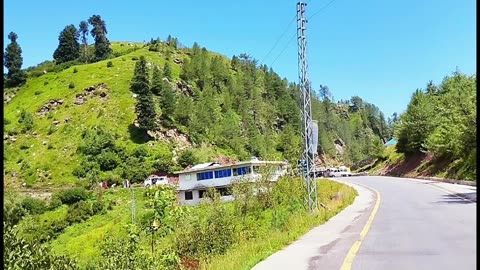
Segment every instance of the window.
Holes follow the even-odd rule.
[[[247,167],[234,168],[233,170],[233,174],[234,176],[247,174],[250,173],[250,167],[247,166]]]
[[[191,200],[193,199],[193,195],[192,191],[186,191],[185,194],[185,200]]]
[[[198,181],[201,180],[213,179],[213,173],[214,172],[211,171],[207,172],[197,173],[197,179]]]
[[[231,195],[231,192],[229,188],[224,187],[222,188],[218,188],[217,190],[220,194],[222,196],[227,196]]]
[[[222,170],[219,170],[215,171],[215,178],[217,178],[230,177],[232,172],[231,169],[226,169]]]
[[[204,198],[206,191],[207,190],[199,190],[199,198]]]

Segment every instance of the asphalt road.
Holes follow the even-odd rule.
[[[444,187],[428,181],[423,182],[387,177],[372,177],[366,176],[346,178],[342,180],[357,183],[376,189],[381,195],[381,203],[373,222],[353,261],[352,270],[383,270],[428,269],[437,270],[446,269],[463,270],[476,269],[476,203],[464,200],[449,193],[454,193],[461,196],[476,200],[476,188],[463,186],[460,190],[457,185],[444,185],[450,192],[443,191],[437,187]]]
[[[348,270],[441,270],[445,269],[462,270],[476,269],[476,187],[421,180],[371,176],[335,178],[334,180],[353,186],[359,194],[353,203],[324,224],[314,228],[295,242],[275,253],[256,265],[252,270],[281,270],[300,269],[311,270],[322,269],[333,270],[337,269]]]

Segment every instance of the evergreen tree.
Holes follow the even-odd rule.
[[[22,51],[20,46],[17,42],[18,37],[15,32],[10,32],[8,36],[11,42],[11,43],[7,45],[4,55],[4,65],[8,70],[6,77],[5,85],[8,87],[14,87],[22,85],[26,82],[27,77],[25,72],[21,68],[23,63],[23,59],[21,55]]]
[[[164,80],[164,75],[167,79],[168,74],[171,72],[168,63],[165,63],[163,75],[158,67],[154,69],[152,79],[152,87],[151,89],[154,94],[160,96],[160,107],[162,111],[162,117],[161,115],[162,120],[165,120],[168,124],[172,124],[173,117],[175,110],[176,97],[174,91],[168,81]]]
[[[170,82],[172,78],[172,72],[170,64],[167,62],[165,62],[163,70],[163,74],[164,78],[167,78]]]
[[[112,50],[110,47],[110,43],[107,37],[107,32],[106,25],[105,21],[101,19],[100,15],[93,15],[87,20],[92,25],[93,29],[91,30],[91,34],[95,41],[95,56],[97,61],[103,60],[108,58],[112,52]]]
[[[156,115],[153,97],[150,90],[150,85],[148,72],[147,67],[147,63],[144,57],[142,55],[138,61],[135,66],[134,74],[131,85],[131,90],[138,95],[137,98],[137,102],[135,106],[135,112],[137,115],[137,119],[139,126],[139,128],[145,131],[150,130],[154,130],[156,127],[156,120],[155,122]]]
[[[82,57],[86,64],[87,61],[87,56],[88,42],[87,38],[88,34],[88,25],[87,21],[81,21],[79,27],[79,31],[81,35],[83,56]]]
[[[79,33],[74,25],[67,25],[64,29],[60,34],[58,40],[59,40],[59,44],[57,48],[54,52],[53,57],[58,64],[74,60],[78,58],[80,53],[80,46],[78,41]]]

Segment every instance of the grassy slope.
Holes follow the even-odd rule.
[[[4,185],[13,184],[18,187],[23,181],[30,185],[35,183],[35,177],[28,179],[23,177],[12,183],[12,172],[20,172],[23,159],[34,170],[39,169],[49,171],[51,175],[51,180],[35,184],[41,186],[51,182],[55,185],[62,185],[75,182],[76,178],[71,173],[72,169],[80,163],[76,148],[80,141],[81,132],[85,128],[103,124],[121,136],[121,140],[128,145],[133,145],[129,135],[128,126],[134,121],[135,117],[133,110],[135,101],[129,89],[130,80],[132,76],[135,63],[132,58],[144,55],[148,61],[163,67],[165,61],[158,52],[151,52],[146,48],[141,48],[135,51],[116,58],[90,64],[74,66],[57,73],[49,73],[39,77],[29,79],[26,85],[22,87],[10,103],[4,107],[4,117],[12,122],[4,128],[7,132],[20,129],[18,122],[20,109],[24,109],[34,115],[35,126],[33,130],[38,136],[23,134],[16,135],[17,141],[13,143],[5,143],[4,152],[6,156],[4,160]],[[104,82],[110,89],[107,94],[111,97],[106,101],[102,101],[98,98],[89,97],[86,103],[79,106],[73,104],[76,94],[82,93],[84,88]],[[50,116],[41,117],[33,114],[42,106],[51,99],[62,99],[66,102],[59,108],[53,111]],[[171,65],[174,79],[179,77],[180,67],[172,61]],[[121,46],[120,43],[113,43],[112,48],[116,51],[132,49],[127,45]],[[47,131],[55,126],[51,123],[56,120],[60,121],[60,126],[49,136]],[[185,55],[177,51],[171,58],[185,58]],[[74,90],[68,87],[72,81],[75,85]],[[113,67],[107,68],[108,61],[113,62]],[[71,118],[70,123],[64,123],[65,118]],[[34,93],[38,91],[43,91],[38,96]],[[21,150],[22,145],[28,149]],[[41,143],[47,141],[46,146]]]
[[[100,256],[100,249],[103,239],[106,235],[113,235],[117,236],[125,234],[124,225],[131,223],[131,208],[132,196],[130,190],[122,189],[110,190],[105,194],[104,200],[114,200],[116,206],[105,214],[101,215],[96,215],[87,221],[82,223],[72,225],[66,228],[65,232],[50,243],[55,253],[69,256],[78,260],[82,265],[86,265],[90,261]],[[144,208],[143,189],[135,189],[135,210],[137,222],[142,213]]]
[[[287,245],[309,231],[312,227],[323,223],[347,206],[352,203],[357,194],[355,190],[343,184],[325,180],[318,180],[319,201],[325,204],[330,210],[320,209],[319,214],[315,216],[298,214],[290,218],[288,224],[284,230],[273,230],[266,232],[265,236],[245,242],[241,242],[231,248],[227,254],[215,258],[207,265],[203,265],[208,269],[248,269],[263,259]],[[77,258],[81,266],[85,266],[100,255],[100,247],[103,237],[109,234],[117,236],[126,232],[123,226],[131,222],[131,194],[128,190],[119,189],[107,192],[105,199],[114,199],[118,202],[114,209],[103,215],[95,216],[83,223],[73,225],[69,227],[58,237],[50,243],[56,254],[67,255]],[[136,216],[138,221],[143,212],[144,205],[142,188],[135,191],[136,205]],[[340,191],[343,195],[343,200],[330,200],[330,195]],[[172,243],[168,241],[159,245],[168,245]],[[193,210],[190,214],[195,214],[196,207]],[[148,241],[143,244],[148,246]]]

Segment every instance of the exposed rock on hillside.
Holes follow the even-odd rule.
[[[60,106],[63,105],[64,101],[61,99],[51,99],[51,100],[40,108],[36,113],[36,115],[38,115],[42,117],[49,113],[51,111],[56,109]]]
[[[107,93],[108,90],[109,92],[109,89],[107,85],[103,83],[100,83],[100,84],[92,86],[85,88],[83,93],[76,94],[76,98],[74,102],[75,105],[80,105],[84,104],[87,100],[88,95],[89,96],[100,96],[101,100],[104,101],[108,99],[109,97]]]

